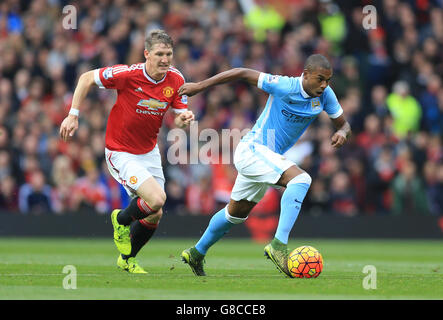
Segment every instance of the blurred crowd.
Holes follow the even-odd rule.
[[[174,38],[174,66],[183,73],[187,81],[199,81],[232,67],[245,67],[275,74],[300,76],[305,58],[312,53],[321,53],[331,61],[335,73],[331,83],[353,131],[353,135],[346,146],[338,150],[331,148],[330,138],[334,130],[328,117],[323,113],[286,155],[312,176],[313,182],[303,206],[303,215],[443,215],[443,0],[395,0],[365,1],[315,0],[256,1],[216,0],[161,1],[101,0],[62,1],[58,0],[3,0],[0,5],[0,210],[25,214],[63,214],[88,208],[104,214],[127,205],[129,200],[125,190],[109,175],[104,158],[104,138],[107,116],[116,99],[114,90],[93,89],[81,107],[79,128],[72,140],[65,144],[59,137],[59,126],[68,112],[78,78],[83,72],[100,67],[143,62],[144,36],[153,28],[163,28]],[[165,156],[172,143],[168,137],[169,130],[174,128],[172,111],[166,115],[158,142],[163,155],[167,198],[165,212],[172,214],[211,214],[228,202],[236,174],[233,164],[170,164]],[[240,82],[214,88],[189,99],[189,105],[196,115],[199,132],[209,127],[216,130],[252,128],[266,101],[267,95],[256,88]],[[281,190],[271,188],[254,210],[258,216],[279,213]],[[375,5],[377,29],[365,29],[363,6]],[[67,14],[62,8],[73,4],[75,9],[74,29],[65,29]],[[232,151],[236,144],[223,141],[219,150]]]

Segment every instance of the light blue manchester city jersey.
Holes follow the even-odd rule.
[[[292,147],[307,128],[323,110],[328,114],[330,118],[338,118],[343,112],[343,111],[332,89],[328,86],[320,97],[310,97],[304,90],[302,86],[302,77],[290,77],[260,73],[257,87],[270,94],[264,109],[253,128],[243,137],[242,141],[248,141],[263,144],[275,152],[282,154]]]

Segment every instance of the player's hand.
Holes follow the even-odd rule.
[[[183,95],[192,96],[198,93],[204,89],[197,83],[185,83],[179,88],[178,93],[181,97]]]
[[[332,136],[331,141],[331,143],[334,148],[338,148],[342,146],[347,140],[347,136],[345,132],[341,130],[339,130]]]
[[[78,116],[72,115],[68,115],[63,121],[60,127],[60,135],[63,140],[66,141],[71,137],[73,136],[75,132],[78,128]]]
[[[192,111],[190,110],[188,110],[177,115],[176,120],[176,125],[181,128],[183,128],[189,125],[195,118],[195,117]]]

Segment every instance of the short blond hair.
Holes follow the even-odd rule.
[[[159,29],[156,29],[149,32],[145,39],[145,49],[149,51],[150,51],[155,44],[162,43],[168,46],[173,47],[173,41],[171,37],[163,30]]]

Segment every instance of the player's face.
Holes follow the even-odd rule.
[[[162,79],[166,73],[171,65],[173,56],[173,51],[172,47],[162,43],[158,43],[153,45],[152,49],[150,51],[144,50],[144,54],[146,59],[146,63],[147,71],[150,76],[156,80]]]
[[[310,71],[305,69],[303,75],[303,82],[302,80],[304,90],[312,97],[319,97],[324,91],[329,84],[329,82],[332,77],[332,69],[327,69],[320,68]]]

